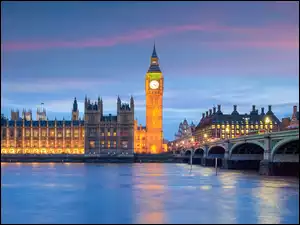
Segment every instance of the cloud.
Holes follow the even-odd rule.
[[[299,48],[299,40],[295,38],[294,40],[253,40],[233,41],[223,41],[201,42],[202,44],[206,44],[212,47],[218,48],[222,47],[223,48],[231,48],[229,49],[236,48],[258,48],[258,49],[262,48],[283,49],[287,49],[285,50],[291,49],[295,49]]]
[[[110,47],[121,44],[134,43],[148,39],[153,39],[156,37],[178,33],[194,31],[217,32],[227,32],[231,33],[242,34],[253,37],[268,35],[268,39],[243,42],[245,41],[226,43],[234,47],[246,46],[286,48],[295,48],[299,47],[297,39],[286,39],[286,37],[279,39],[273,40],[274,37],[284,34],[290,34],[291,31],[297,31],[298,28],[277,25],[276,27],[274,26],[259,28],[251,28],[233,27],[221,25],[214,23],[210,23],[208,24],[189,24],[177,26],[172,26],[157,28],[148,28],[134,31],[130,31],[126,34],[122,34],[108,37],[89,38],[73,41],[51,41],[19,42],[9,41],[1,44],[2,51],[18,51],[37,50],[59,48],[76,48],[99,47]],[[281,34],[278,34],[278,30],[281,30]]]
[[[100,79],[102,80],[88,80],[82,79],[84,80],[77,79],[71,78],[73,79],[60,78],[62,79],[44,79],[33,81],[18,81],[20,82],[12,81],[2,81],[1,86],[5,92],[22,93],[52,93],[57,91],[61,91],[72,90],[82,91],[103,85],[119,83],[117,80]]]

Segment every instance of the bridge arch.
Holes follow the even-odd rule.
[[[265,149],[264,145],[259,142],[255,141],[249,141],[245,142],[239,142],[233,145],[230,150],[229,153],[229,159],[231,158],[232,154],[236,154],[240,152],[241,147],[246,147],[246,146],[250,147],[249,152],[250,153],[246,153],[246,151],[241,152],[240,154],[263,154],[265,150]],[[255,147],[258,147],[256,150]]]
[[[273,162],[276,154],[280,154],[280,152],[283,152],[289,154],[297,154],[297,151],[299,155],[299,137],[290,137],[292,138],[287,138],[282,140],[277,143],[276,144],[272,149],[271,154],[271,161]],[[292,151],[286,148],[290,147],[288,146],[293,146],[295,147]],[[286,149],[288,150],[285,150]]]
[[[192,154],[192,150],[191,149],[187,149],[184,154],[186,156],[190,156]]]
[[[224,146],[220,145],[214,145],[216,146],[211,146],[208,150],[208,154],[207,152],[208,156],[210,154],[224,154],[226,150],[225,150]]]
[[[203,156],[204,154],[204,149],[202,148],[197,148],[194,153],[194,155],[196,155]]]

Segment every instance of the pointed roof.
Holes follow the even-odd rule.
[[[155,44],[154,42],[153,52],[151,57],[154,58],[158,58],[156,51]]]
[[[78,106],[76,96],[74,99],[73,107],[73,111],[76,112],[78,110]]]
[[[150,66],[148,70],[148,72],[161,72],[159,65],[159,59],[156,52],[155,44],[154,43],[153,52],[151,57],[151,61]]]

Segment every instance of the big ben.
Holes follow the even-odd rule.
[[[159,59],[156,52],[155,45],[152,54],[149,68],[145,78],[146,105],[146,121],[147,135],[146,144],[148,153],[157,154],[163,152],[163,102],[164,79],[161,71],[159,65]]]

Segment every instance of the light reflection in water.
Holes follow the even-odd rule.
[[[45,163],[35,164],[25,163],[20,166],[12,163],[2,168],[1,183],[3,213],[1,218],[3,223],[124,223],[211,223],[298,223],[299,211],[299,180],[291,181],[285,178],[268,178],[256,175],[232,171],[220,171],[216,177],[213,168],[193,167],[191,174],[189,166],[177,164],[72,164],[66,165],[62,163],[49,164]],[[14,216],[17,210],[18,217]]]
[[[252,189],[252,194],[258,201],[257,208],[255,209],[258,216],[258,221],[256,221],[260,224],[279,224],[280,222],[280,212],[279,210],[283,208],[280,205],[279,193],[279,189],[277,188],[270,187],[268,186],[268,182],[264,181],[266,182],[261,182],[259,183],[259,187],[257,188]]]
[[[146,168],[144,167],[139,167],[139,169],[133,170],[133,183],[142,183],[135,186],[137,188],[133,193],[133,199],[135,200],[146,199],[141,202],[139,201],[134,204],[139,208],[139,212],[134,219],[134,223],[143,224],[161,224],[165,223],[165,214],[164,216],[165,211],[163,206],[164,198],[167,197],[165,186],[166,185],[165,180],[160,180],[162,179],[156,180],[155,177],[157,176],[147,176],[146,179],[143,177],[137,177],[142,173],[147,173],[151,172],[153,174],[164,174],[163,168],[161,164],[148,164]]]

